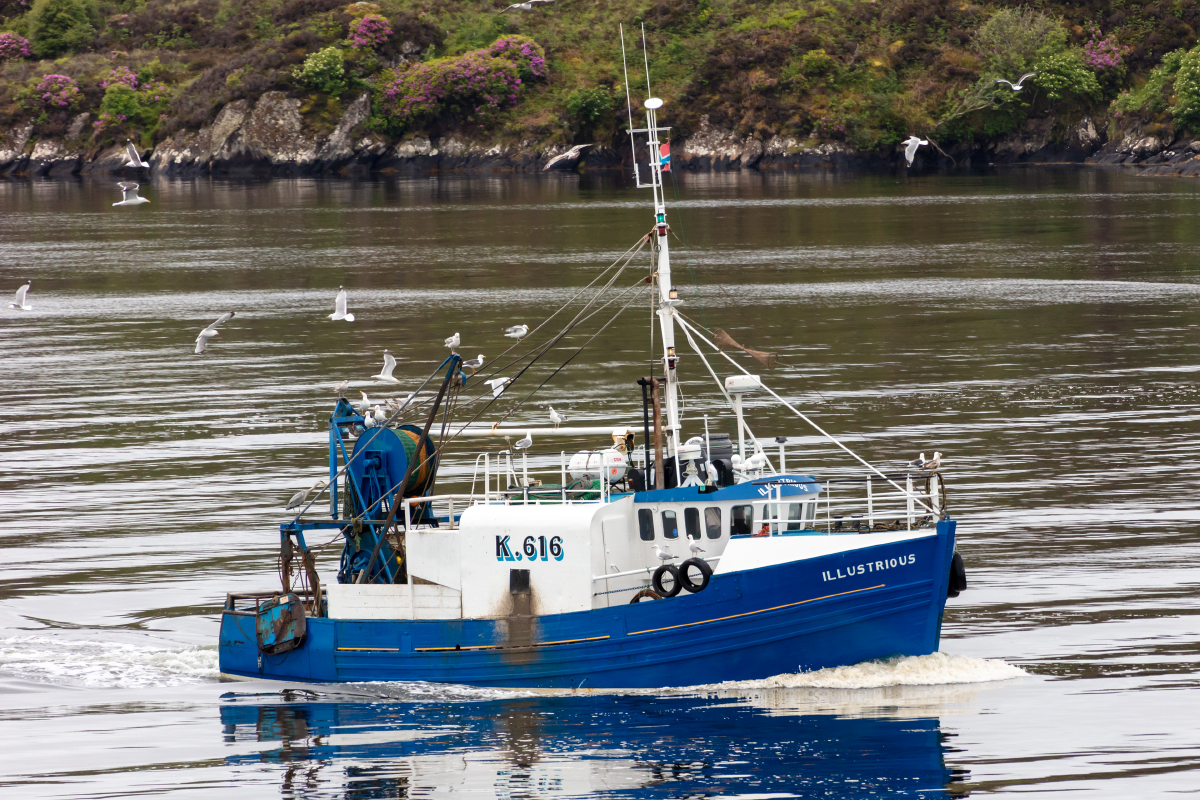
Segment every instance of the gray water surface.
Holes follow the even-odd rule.
[[[651,227],[646,195],[612,177],[151,183],[148,206],[114,209],[111,184],[0,183],[0,291],[32,278],[31,312],[0,311],[0,358],[6,383],[0,419],[0,781],[4,797],[126,797],[134,794],[257,797],[612,796],[944,797],[1009,792],[1131,798],[1194,792],[1200,763],[1200,601],[1199,398],[1200,186],[1112,172],[1031,170],[956,177],[681,176],[671,214],[675,279],[690,319],[780,357],[763,379],[867,458],[884,465],[940,450],[971,588],[947,607],[940,659],[837,674],[813,686],[793,676],[742,685],[636,694],[560,697],[399,683],[289,690],[276,684],[217,681],[217,614],[226,592],[273,589],[283,503],[321,476],[333,384],[353,378],[375,398],[411,391],[446,355],[441,339],[459,330],[467,357],[506,349],[504,326],[537,322],[572,297]],[[562,341],[542,377],[586,343],[578,358],[523,407],[496,405],[512,424],[546,425],[546,403],[581,423],[640,418],[637,378],[649,370],[649,304],[642,298],[590,343],[605,314]],[[760,437],[795,436],[789,466],[835,475],[854,465],[785,410],[752,400],[749,419]],[[681,341],[689,433],[729,428],[729,416],[703,369]],[[466,488],[474,449],[449,451],[438,488]],[[195,333],[226,310],[238,311],[202,357],[193,354]],[[371,389],[385,346],[398,356],[399,388]],[[328,321],[338,285],[348,288],[356,323]],[[557,465],[559,449],[596,443],[537,443],[535,462]],[[641,257],[616,286],[633,288],[649,269]],[[336,569],[336,546],[320,562],[327,579]]]

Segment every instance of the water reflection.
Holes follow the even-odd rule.
[[[893,796],[932,798],[955,796],[950,784],[965,780],[965,772],[946,767],[944,737],[937,715],[887,716],[813,712],[831,693],[816,701],[809,692],[775,690],[739,695],[537,697],[458,703],[398,703],[382,697],[345,698],[315,696],[290,700],[285,695],[227,696],[219,711],[226,743],[262,742],[262,749],[226,758],[229,766],[265,765],[277,771],[282,797],[427,798],[463,793],[500,797],[587,797],[598,795],[635,798],[706,796],[806,797],[831,792],[842,798]],[[857,708],[853,693],[842,693],[842,712]]]

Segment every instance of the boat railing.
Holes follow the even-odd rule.
[[[780,486],[772,487],[766,500],[757,504],[756,512],[769,534],[801,530],[824,530],[827,534],[892,530],[912,530],[933,524],[945,515],[945,487],[943,477],[936,472],[929,475],[915,476],[909,473],[882,478],[877,476],[827,479],[821,482],[824,491],[814,504],[799,504],[796,497],[784,497]],[[904,487],[904,491],[898,491],[888,482],[889,478]]]
[[[557,474],[535,471],[531,479],[527,454],[522,453],[520,471],[516,466],[516,460],[512,451],[503,451],[493,460],[490,454],[482,453],[475,458],[472,474],[470,496],[484,502],[523,503],[542,503],[607,502],[611,494],[611,486],[606,478],[611,465],[605,451],[600,452],[600,479],[593,478],[569,480],[567,451],[560,451]],[[481,492],[476,491],[477,484],[481,486]]]

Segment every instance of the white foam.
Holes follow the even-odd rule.
[[[218,679],[219,673],[217,647],[170,648],[110,642],[36,636],[0,639],[0,670],[27,679],[41,682],[92,688],[135,688],[168,686]]]
[[[1028,675],[1024,670],[997,659],[985,659],[939,652],[934,654],[864,662],[855,665],[823,669],[805,673],[783,674],[760,680],[723,682],[712,687],[720,689],[815,688],[838,689],[871,689],[896,686],[927,686],[980,683],[1010,679]]]

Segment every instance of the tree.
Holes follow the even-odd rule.
[[[29,34],[33,52],[38,57],[49,58],[84,48],[91,43],[95,36],[95,30],[91,22],[96,10],[89,0],[37,0],[30,13]]]

